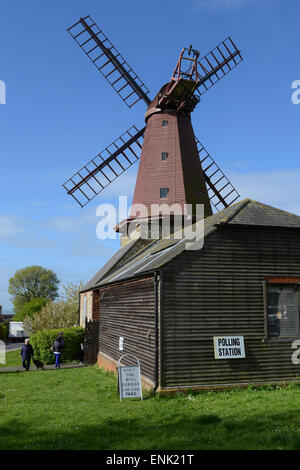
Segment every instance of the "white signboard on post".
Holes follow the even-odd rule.
[[[0,364],[6,364],[6,346],[4,341],[0,340]]]
[[[214,344],[214,355],[215,359],[234,359],[245,358],[244,340],[244,336],[213,336]]]
[[[119,359],[118,364],[118,383],[120,394],[120,402],[124,398],[139,398],[143,399],[142,396],[141,378],[140,371],[140,365],[139,361],[137,357],[131,354],[125,354]],[[128,366],[120,366],[121,361],[125,356],[129,356],[133,357],[136,361],[138,365]]]

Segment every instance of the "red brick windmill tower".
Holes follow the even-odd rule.
[[[74,39],[127,105],[131,107],[140,100],[144,101],[148,108],[145,115],[146,127],[140,130],[133,126],[76,173],[63,185],[67,191],[81,206],[85,205],[138,160],[140,161],[133,201],[133,206],[144,204],[148,209],[152,208],[151,217],[157,217],[163,214],[159,208],[157,214],[153,205],[175,205],[182,210],[187,205],[203,204],[205,216],[211,215],[213,206],[218,210],[228,206],[240,196],[201,143],[195,138],[191,122],[191,113],[199,102],[201,95],[241,62],[242,58],[240,52],[229,37],[199,60],[199,52],[191,48],[182,50],[177,64],[169,82],[163,86],[152,101],[148,96],[149,91],[144,84],[92,19],[87,15],[68,29]],[[130,218],[119,225],[119,229],[126,226],[131,219],[139,215],[136,211],[132,210]]]

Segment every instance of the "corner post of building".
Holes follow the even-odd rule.
[[[263,280],[263,290],[264,316],[264,335],[263,342],[266,343],[268,339],[268,317],[267,298],[267,285],[266,280]]]
[[[154,386],[153,390],[155,393],[159,385],[159,362],[160,350],[159,352],[160,344],[159,337],[160,325],[159,327],[160,319],[160,308],[159,301],[160,295],[159,296],[160,283],[160,279],[159,272],[155,271],[154,274],[154,285],[155,307],[155,356],[154,379]]]

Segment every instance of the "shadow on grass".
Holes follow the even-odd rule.
[[[264,415],[256,415],[252,419],[222,418],[216,414],[202,414],[192,417],[188,415],[177,420],[175,411],[173,416],[166,416],[166,421],[156,415],[151,416],[131,417],[119,419],[114,417],[104,419],[97,425],[75,424],[64,430],[53,424],[41,427],[41,423],[25,422],[21,418],[10,420],[0,427],[1,442],[0,449],[62,449],[66,450],[77,449],[127,450],[142,449],[149,450],[176,449],[181,450],[192,449],[300,449],[300,436],[297,429],[288,429],[288,425],[295,419],[295,412]],[[300,414],[297,419],[300,423]]]
[[[3,375],[6,374],[4,375],[9,374],[15,374],[26,373],[22,370],[1,370],[0,373],[0,377],[3,373]]]

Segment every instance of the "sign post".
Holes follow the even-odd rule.
[[[136,355],[130,354],[124,354],[118,361],[118,386],[120,393],[120,402],[124,398],[129,398],[140,397],[143,401],[142,392],[141,380],[140,369],[140,364],[139,360]],[[129,366],[121,366],[121,361],[124,357],[128,357],[129,356],[135,359],[137,365]]]

